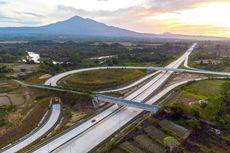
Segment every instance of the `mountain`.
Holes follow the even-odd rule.
[[[0,28],[0,34],[3,35],[7,35],[11,34],[18,35],[34,35],[38,34],[40,35],[44,34],[49,35],[65,35],[86,36],[93,36],[114,37],[138,37],[139,33],[107,25],[103,23],[98,22],[91,19],[86,18],[82,18],[78,16],[76,16],[66,20],[44,26],[36,27],[14,27]]]
[[[154,34],[150,34],[140,33],[112,26],[109,26],[103,23],[98,22],[91,19],[86,18],[82,18],[78,16],[75,16],[67,20],[58,22],[43,26],[37,27],[6,27],[0,28],[0,39],[9,38],[9,39],[13,38],[30,40],[32,38],[46,39],[51,38],[49,39],[67,38],[82,37],[86,38],[95,37],[102,37],[119,38],[152,39],[185,39],[208,40],[222,40],[227,38],[216,37],[194,36],[181,35],[177,35],[169,33],[159,34],[161,35]]]

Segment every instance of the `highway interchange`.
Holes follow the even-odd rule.
[[[121,107],[117,105],[114,105],[106,110],[95,116],[96,122],[92,123],[90,119],[77,127],[55,139],[43,145],[35,150],[34,152],[44,152],[42,153],[51,152],[71,152],[84,153],[89,151],[95,147],[107,138],[129,122],[144,110],[139,109],[127,107]],[[159,74],[143,86],[125,98],[127,100],[131,100],[135,101],[140,102],[144,101],[149,95],[155,91],[166,81],[167,81],[173,72],[171,71],[161,71]],[[178,68],[185,60],[190,54],[196,45],[195,43],[177,60],[168,65],[167,68]],[[48,84],[55,85],[57,81],[61,79],[61,78],[65,76],[59,76],[54,79],[54,84],[48,80]],[[64,75],[69,75],[68,73]]]
[[[127,107],[123,106],[114,105],[109,108],[96,115],[92,118],[96,120],[93,124],[90,119],[75,127],[46,142],[40,146],[31,151],[33,152],[40,153],[56,152],[65,153],[72,152],[81,153],[85,153],[91,150],[112,135],[118,130],[123,127],[131,121],[143,111],[143,110],[136,108]],[[188,65],[188,58],[191,53],[197,44],[195,42],[182,56],[175,61],[166,66],[166,70],[162,69],[150,74],[143,78],[127,86],[120,88],[106,91],[102,91],[99,93],[119,91],[134,87],[142,82],[147,81],[144,85],[123,99],[127,100],[131,100],[137,102],[146,102],[146,104],[153,104],[172,90],[179,85],[184,84],[190,81],[206,79],[206,78],[195,79],[183,81],[172,85],[168,87],[146,101],[152,93],[156,92],[170,77],[173,73],[174,70],[177,70],[180,65],[184,63],[184,67],[192,69],[187,71],[188,72],[196,73],[197,72],[207,74],[230,75],[229,73],[219,72],[204,71],[191,68]],[[92,68],[76,70],[71,71],[59,74],[47,80],[45,83],[46,86],[57,86],[57,82],[63,78],[71,74],[80,72],[84,71],[102,69],[106,69],[109,67],[100,67],[98,68]],[[25,147],[24,143],[28,145],[27,139],[19,143],[15,146],[9,148],[6,152],[12,152],[17,151],[13,149],[21,149]],[[32,139],[28,141],[32,142],[41,137],[41,135],[32,134]],[[114,68],[125,68],[123,67],[111,67]],[[139,67],[130,67],[133,68],[143,68]],[[173,71],[167,71],[172,69]],[[44,128],[43,135],[45,131]],[[149,69],[149,67],[147,68],[144,69]]]

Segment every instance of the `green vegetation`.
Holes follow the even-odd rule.
[[[45,113],[49,108],[50,97],[55,97],[57,96],[61,98],[62,102],[62,107],[64,111],[63,115],[64,119],[59,129],[52,133],[54,135],[59,133],[64,130],[70,126],[87,117],[95,112],[91,102],[91,97],[69,93],[51,91],[47,90],[43,90],[21,86],[16,83],[12,81],[0,81],[0,92],[10,95],[10,93],[25,95],[26,96],[25,101],[21,104],[17,105],[6,105],[0,106],[0,148],[20,138],[30,132],[39,122]],[[13,104],[18,100],[13,99],[16,100],[11,102]]]
[[[0,107],[0,110],[4,112],[5,113],[9,113],[13,108],[13,106],[11,105],[4,105]]]
[[[171,136],[166,136],[168,137],[165,137],[163,141],[164,145],[170,148],[170,153],[173,149],[174,148],[179,145],[179,143],[175,138]]]
[[[230,85],[230,81],[228,80],[206,80],[204,81],[194,82],[180,88],[180,90],[179,90],[181,94],[179,98],[172,104],[170,104],[170,109],[174,112],[183,116],[184,115],[189,114],[194,117],[194,119],[189,121],[179,120],[178,123],[185,125],[189,125],[195,127],[199,127],[199,124],[196,119],[203,118],[201,119],[206,119],[212,122],[214,122],[222,126],[225,126],[230,127],[229,116]],[[188,103],[185,101],[183,101],[184,97],[190,98],[193,99],[197,99],[193,102]],[[203,100],[207,101],[207,104],[201,104],[200,105],[199,100]]]
[[[193,51],[190,58],[191,58],[189,61],[191,66],[202,69],[205,69],[219,71],[230,71],[230,51],[229,53],[230,46],[228,42],[215,42],[211,41],[213,42],[206,42],[200,43],[198,44],[198,48]]]
[[[6,79],[7,79],[7,78],[6,74],[9,73],[10,73],[14,70],[5,65],[1,65],[0,63],[0,80],[3,79],[1,80]]]
[[[118,148],[125,152],[164,152],[160,150],[166,147],[168,152],[170,151],[175,152],[208,152],[213,151],[226,153],[229,152],[228,138],[228,129],[219,127],[219,128],[203,121],[208,120],[224,127],[229,127],[229,104],[230,82],[229,80],[203,80],[205,81],[193,82],[179,88],[175,94],[179,96],[173,97],[172,101],[173,103],[166,107],[170,108],[172,110],[163,112],[155,116],[157,119],[152,117],[149,119],[139,123],[137,127],[127,133],[125,137],[114,145],[112,147],[112,152]],[[205,100],[209,102],[207,104],[199,103],[199,100]],[[221,134],[215,133],[214,129],[220,129]]]
[[[28,75],[25,77],[23,77],[24,81],[34,84],[43,84],[47,78],[45,79],[41,79],[39,78],[43,75],[45,75],[45,73],[39,72],[36,72],[32,73]]]
[[[0,127],[4,126],[5,124],[6,126],[6,122],[5,119],[2,119],[1,117],[0,122]]]
[[[0,65],[0,73],[9,73],[13,71],[13,70],[5,65]]]
[[[188,44],[183,42],[157,42],[151,43],[147,42],[137,43],[131,43],[131,45],[126,46],[125,44],[113,42],[112,43],[100,42],[74,42],[70,41],[66,42],[46,41],[33,41],[28,43],[8,44],[0,44],[0,63],[17,63],[22,61],[27,55],[27,51],[35,52],[39,54],[41,58],[40,71],[46,73],[55,74],[61,72],[78,68],[98,66],[126,65],[142,65],[146,63],[151,63],[151,65],[165,65],[180,55],[188,48]],[[103,56],[112,56],[105,58],[98,58]],[[53,64],[53,60],[59,63],[57,64]],[[27,64],[31,64],[34,62],[27,62]]]
[[[17,62],[23,57],[26,55],[25,49],[19,44],[0,44],[0,63],[10,63]]]
[[[220,97],[221,101],[221,107],[219,112],[218,113],[217,119],[219,123],[221,126],[225,126],[230,127],[230,113],[229,115],[230,111],[230,81],[226,82],[222,85],[221,98]]]
[[[161,130],[167,135],[175,137],[175,134],[173,132],[166,128],[162,127]]]
[[[139,70],[118,69],[117,69],[106,69],[102,70],[97,70],[82,72],[76,74],[70,75],[60,81],[60,85],[65,87],[72,88],[80,90],[96,90],[101,89],[108,88],[124,84],[125,83],[129,82],[139,77],[143,76],[147,74],[145,71]]]

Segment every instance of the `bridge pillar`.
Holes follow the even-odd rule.
[[[155,106],[155,108],[154,106],[151,112],[151,114],[155,114],[160,110],[159,106]]]
[[[92,102],[94,109],[97,109],[99,107],[98,100],[96,97],[93,97]]]
[[[147,73],[153,73],[155,71],[149,68],[147,68]]]

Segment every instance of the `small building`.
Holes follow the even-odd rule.
[[[207,105],[208,103],[208,101],[206,100],[199,100],[198,103],[200,105]]]

